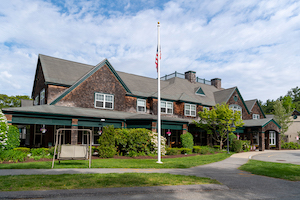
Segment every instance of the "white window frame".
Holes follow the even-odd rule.
[[[260,119],[260,115],[258,114],[253,114],[253,119]]]
[[[164,114],[173,114],[173,102],[165,101],[161,101],[161,113]]]
[[[242,119],[242,107],[238,105],[234,104],[230,104],[232,105],[229,105],[229,109],[230,109],[235,113],[236,112],[240,112],[240,113]]]
[[[274,131],[269,131],[269,145],[276,145],[276,132]]]
[[[39,95],[37,95],[34,100],[34,106],[38,105],[39,101]]]
[[[205,106],[203,106],[203,112],[205,110],[209,111],[211,109],[209,107]]]
[[[45,103],[45,88],[41,90],[40,95],[40,105],[44,105]]]
[[[137,99],[137,112],[146,112],[146,100],[144,99]],[[138,109],[140,108],[144,109],[142,110]]]
[[[196,104],[191,104],[185,103],[184,108],[184,115],[186,116],[190,116],[194,117],[196,116],[197,106]],[[196,109],[193,109],[194,108]]]
[[[114,109],[114,95],[101,93],[95,93],[94,107],[97,108],[108,109],[112,109],[110,110]],[[97,102],[103,102],[103,106],[102,107],[98,106],[97,107]],[[106,103],[111,103],[112,105],[111,107],[107,107]],[[111,101],[106,98],[111,97],[112,100]],[[103,96],[103,99],[100,99],[100,96]]]

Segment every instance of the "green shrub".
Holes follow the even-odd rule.
[[[53,154],[52,156],[49,152],[49,149],[47,148],[34,148],[32,149],[31,150],[31,157],[35,159],[33,160],[39,160],[43,158],[52,158]]]
[[[18,147],[13,149],[14,150],[24,152],[24,153],[29,154],[30,152],[30,148],[24,147]]]
[[[20,137],[19,129],[16,127],[12,125],[9,125],[9,128],[7,134],[7,142],[6,149],[9,150],[13,149],[20,146],[20,141],[19,137]]]
[[[110,158],[116,155],[115,140],[115,134],[114,127],[112,126],[106,126],[108,127],[103,127],[103,132],[101,136],[98,141],[99,143],[98,149],[99,157],[106,158]]]
[[[218,149],[220,149],[220,145],[214,145],[213,148]],[[224,144],[223,143],[223,145],[224,145]]]
[[[25,153],[21,151],[14,150],[10,149],[12,150],[6,150],[0,151],[0,160],[1,162],[6,161],[20,162],[25,161],[25,160],[27,157],[27,153]]]
[[[218,151],[220,150],[209,146],[194,146],[193,149],[194,147],[194,152],[200,154],[207,154],[209,153],[213,154]]]
[[[286,143],[288,142],[286,142],[282,144],[281,147],[283,149],[300,149],[300,145],[298,143],[290,142]]]
[[[192,134],[188,132],[184,134],[182,134],[180,135],[181,143],[183,148],[187,148],[192,150],[193,148],[194,143]]]
[[[242,151],[243,145],[242,147],[243,143],[241,140],[233,140],[231,146],[231,151],[236,152],[237,152],[237,153]]]
[[[166,155],[177,155],[181,154],[181,152],[180,148],[168,148],[167,147],[166,152],[167,150]]]
[[[192,154],[192,149],[188,148],[180,148],[181,152],[181,154]]]

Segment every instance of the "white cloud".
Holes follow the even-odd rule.
[[[110,1],[110,4],[98,1],[77,1],[69,0],[62,4],[53,4],[49,1],[29,0],[17,0],[13,1],[5,1],[0,8],[0,72],[7,80],[0,79],[0,93],[11,95],[25,94],[30,95],[32,87],[38,53],[95,65],[106,57],[117,70],[156,78],[156,72],[154,62],[156,46],[156,22],[161,21],[162,65],[162,75],[176,71],[184,73],[189,70],[196,70],[198,76],[206,79],[221,78],[223,88],[237,86],[245,99],[252,99],[257,98],[262,100],[273,99],[286,94],[288,90],[299,85],[299,54],[300,2],[274,1],[270,0],[258,1],[228,1],[214,0],[198,1],[192,0],[154,1]]]

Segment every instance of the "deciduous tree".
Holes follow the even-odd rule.
[[[227,104],[223,103],[222,105],[218,104],[210,110],[206,110],[206,108],[203,112],[199,112],[198,114],[200,118],[200,122],[193,122],[197,125],[196,126],[201,128],[207,131],[208,134],[211,134],[214,140],[220,143],[220,148],[221,150],[223,144],[227,139],[227,133],[230,133],[236,130],[236,128],[241,127],[243,124],[241,117],[241,113],[239,112],[233,112],[229,107]]]

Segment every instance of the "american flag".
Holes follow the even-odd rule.
[[[157,49],[155,61],[157,72],[158,70],[158,46]],[[161,58],[161,48],[160,50],[160,60]]]

